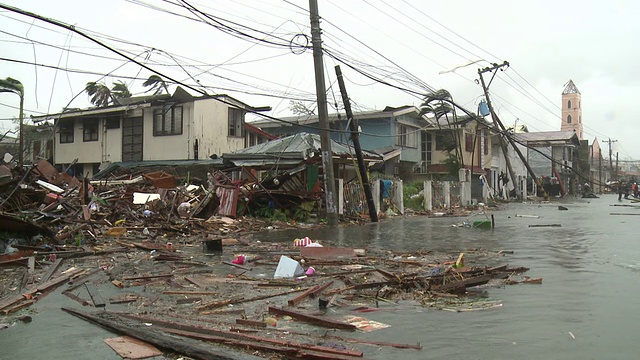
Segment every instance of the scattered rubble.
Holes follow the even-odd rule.
[[[376,331],[395,326],[367,319],[363,314],[390,310],[399,306],[429,307],[458,312],[496,309],[503,305],[500,301],[487,299],[483,292],[486,287],[520,284],[541,284],[542,278],[515,278],[529,269],[499,264],[510,251],[492,252],[473,250],[452,254],[438,254],[427,251],[411,254],[333,246],[330,240],[292,239],[290,243],[261,243],[253,240],[249,234],[269,228],[301,227],[284,221],[273,222],[247,217],[236,218],[238,198],[250,199],[259,196],[275,196],[257,186],[235,183],[218,171],[203,183],[183,182],[167,172],[134,173],[107,180],[81,181],[58,172],[49,164],[41,161],[23,176],[0,189],[1,204],[0,227],[6,235],[0,239],[0,330],[25,319],[24,310],[54,291],[60,290],[75,306],[61,309],[77,317],[110,329],[125,337],[104,340],[119,353],[135,352],[156,354],[160,350],[199,359],[266,358],[351,359],[364,356],[362,345],[386,346],[420,351],[420,344],[407,344],[359,339],[349,333],[356,331]],[[250,208],[250,201],[245,199],[244,208]],[[298,199],[308,204],[308,197]]]

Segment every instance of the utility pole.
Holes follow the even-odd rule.
[[[341,70],[339,65],[335,65],[335,70],[347,117],[350,126],[351,136],[356,154],[360,176],[366,199],[369,211],[369,214],[372,222],[378,222],[378,217],[370,185],[366,168],[363,157],[359,139],[359,130],[357,122],[353,115]]]
[[[613,181],[614,179],[614,173],[612,155],[612,143],[617,142],[617,140],[611,140],[610,138],[607,140],[601,140],[604,142],[608,142],[609,151],[609,155],[610,175],[610,181]]]
[[[616,180],[618,180],[619,169],[618,164],[618,152],[616,152],[616,163],[615,172]]]
[[[535,182],[537,186],[542,190],[545,199],[548,199],[548,196],[542,185],[525,158],[513,139],[508,135],[506,129],[495,112],[491,104],[488,92],[488,88],[486,85],[482,74],[486,72],[492,72],[502,68],[503,67],[508,67],[509,63],[505,61],[501,64],[494,63],[492,67],[487,67],[483,69],[478,69],[478,73],[480,77],[481,83],[490,112],[495,124],[497,124],[499,128],[507,139],[525,166],[529,174]],[[502,146],[505,155],[505,159],[507,159],[507,164],[509,164],[506,150],[506,145]],[[489,84],[490,85],[497,72],[494,72]],[[512,172],[512,182],[514,176]],[[503,141],[500,145],[504,145]],[[514,186],[516,185],[514,180]]]
[[[321,34],[317,0],[309,0],[311,29],[313,50],[317,98],[319,119],[319,127],[321,142],[322,162],[324,174],[323,178],[324,182],[326,209],[327,223],[332,226],[338,224],[338,217],[336,203],[335,181],[332,156],[331,141],[329,134],[327,102],[326,95],[326,88],[325,84]]]
[[[602,157],[601,152],[599,155],[599,190],[600,188],[599,193],[602,193]]]

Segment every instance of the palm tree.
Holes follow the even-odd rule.
[[[428,94],[421,105],[421,110],[420,115],[433,114],[440,129],[440,120],[443,116],[447,123],[449,129],[451,129],[451,122],[449,116],[451,115],[455,126],[457,129],[457,115],[453,103],[451,94],[446,89],[440,89]],[[453,139],[456,143],[455,150],[455,157],[457,161],[455,161],[460,167],[464,167],[464,160],[462,154],[462,147],[458,132],[454,130],[453,133]]]
[[[112,88],[110,90],[104,83],[94,82],[88,82],[86,85],[85,90],[90,97],[90,101],[94,106],[103,107],[114,104],[119,104],[118,99],[127,98],[131,97],[132,95],[125,82],[119,81],[114,83]]]
[[[128,88],[127,84],[121,81],[114,83],[112,88],[111,90],[111,94],[114,101],[114,103],[118,103],[117,99],[128,98],[132,96],[132,95]]]
[[[149,76],[149,78],[143,83],[143,87],[149,87],[148,92],[153,91],[153,95],[158,95],[163,93],[163,91],[168,94],[169,92],[167,84],[160,76],[154,74],[154,75]]]
[[[23,112],[24,92],[24,88],[23,84],[19,81],[12,78],[8,77],[5,79],[0,79],[0,92],[5,92],[17,94],[20,98],[19,113],[19,167],[22,171],[23,161],[24,146],[23,127]]]
[[[112,96],[111,91],[104,83],[92,82],[87,82],[85,89],[90,98],[90,102],[94,105],[100,107],[108,106],[112,101]]]

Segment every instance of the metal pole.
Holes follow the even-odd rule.
[[[378,222],[378,218],[376,209],[372,194],[367,172],[363,157],[359,139],[359,131],[357,122],[353,115],[343,78],[341,70],[339,65],[335,65],[335,70],[345,109],[351,132],[351,136],[356,154],[360,176],[365,194],[370,216],[372,222]]]
[[[331,140],[329,136],[328,117],[324,71],[320,23],[319,20],[317,0],[309,0],[312,41],[315,73],[317,102],[318,104],[319,127],[321,142],[322,160],[324,175],[323,179],[324,183],[327,221],[328,225],[338,225],[338,220],[336,202],[335,184],[331,145]]]

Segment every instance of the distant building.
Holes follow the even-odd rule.
[[[565,87],[564,91],[562,93],[562,118],[561,131],[574,131],[579,139],[583,140],[582,110],[581,103],[581,94],[572,80],[569,80]]]

